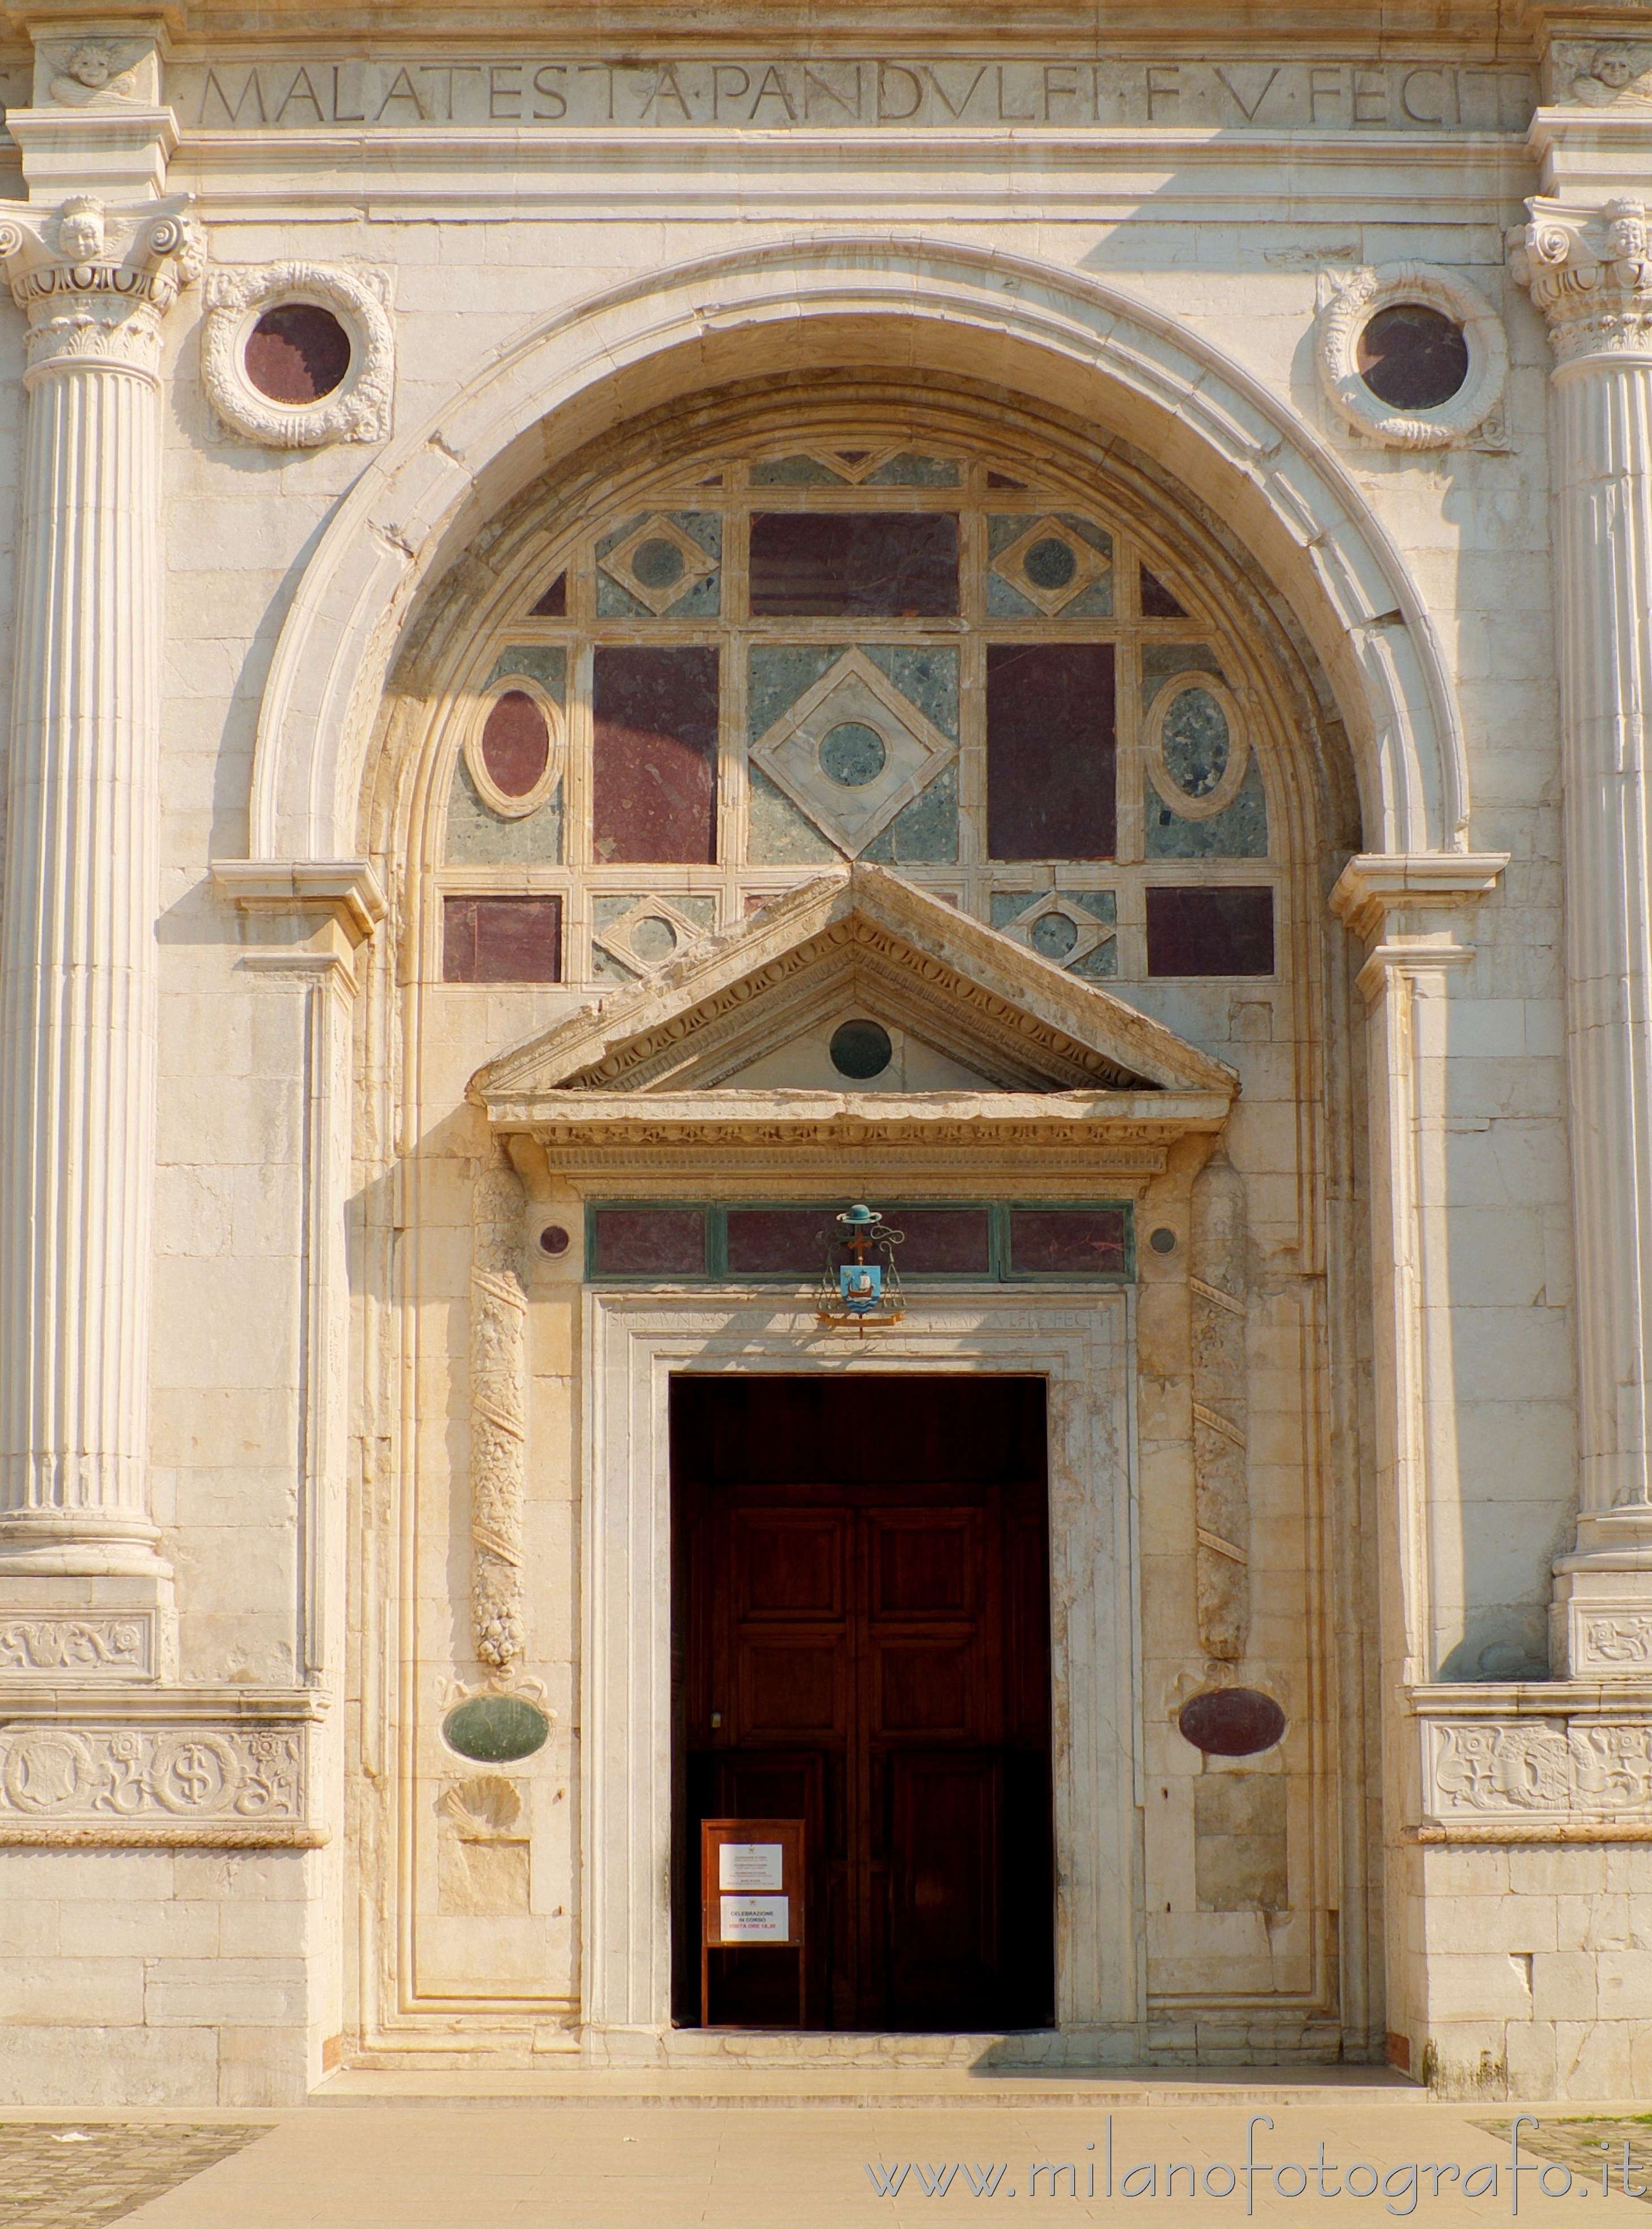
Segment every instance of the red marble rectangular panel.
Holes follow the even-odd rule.
[[[1125,1211],[1114,1208],[1012,1208],[1010,1247],[1012,1275],[1122,1275],[1128,1268],[1128,1229]]]
[[[598,1275],[704,1275],[705,1269],[705,1214],[703,1209],[641,1205],[596,1209],[592,1215],[591,1274]]]
[[[443,980],[455,983],[556,982],[562,980],[562,902],[559,896],[505,896],[486,897],[449,896],[444,901]]]
[[[719,678],[717,650],[713,646],[599,647],[594,653],[593,841],[599,864],[711,864],[715,861]]]
[[[826,1269],[827,1238],[837,1232],[833,1209],[731,1208],[727,1214],[727,1262],[730,1275],[793,1274],[800,1279],[818,1278]]]
[[[989,645],[987,652],[988,850],[993,860],[1112,858],[1116,843],[1115,781],[1115,654],[1111,644]]]
[[[758,514],[751,519],[749,550],[750,608],[753,617],[832,616],[923,617],[955,615],[959,610],[957,516],[950,513],[799,512]]]
[[[896,1266],[903,1274],[987,1276],[991,1269],[990,1216],[987,1207],[896,1207],[884,1209],[884,1221],[904,1234],[903,1242],[895,1249]]]
[[[1273,894],[1270,887],[1149,887],[1146,894],[1148,968],[1149,976],[1266,976],[1275,972]]]

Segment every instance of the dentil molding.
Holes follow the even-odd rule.
[[[208,273],[205,290],[208,310],[202,333],[202,375],[209,397],[223,422],[252,440],[277,448],[318,447],[339,441],[375,442],[387,438],[391,429],[395,375],[395,329],[389,312],[390,283],[388,273],[350,266],[295,261],[244,267],[215,266]],[[286,404],[265,395],[253,384],[245,369],[246,345],[260,318],[274,307],[294,302],[317,303],[336,314],[351,344],[350,363],[340,387],[312,403]]]
[[[1453,270],[1408,260],[1360,269],[1340,282],[1320,314],[1317,357],[1321,384],[1334,408],[1354,430],[1388,446],[1417,450],[1441,447],[1464,440],[1483,426],[1501,402],[1507,376],[1507,344],[1501,321],[1486,297]],[[1446,401],[1430,408],[1400,409],[1384,402],[1366,383],[1357,364],[1359,337],[1372,317],[1391,305],[1420,302],[1438,311],[1461,327],[1467,344],[1469,366],[1462,389]]]

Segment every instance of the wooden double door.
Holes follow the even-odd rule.
[[[807,1826],[810,2025],[844,2029],[957,2030],[1045,2026],[1053,2018],[1053,1921],[1045,1384],[1040,1378],[679,1378],[673,1384],[676,2017],[680,2024],[795,2025],[795,1955],[757,1949],[713,1954],[710,2007],[698,2003],[698,1822],[703,1817],[802,1818]]]

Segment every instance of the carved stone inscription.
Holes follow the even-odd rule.
[[[1479,1817],[1489,1820],[1572,1813],[1614,1816],[1652,1812],[1652,1725],[1546,1719],[1432,1723],[1425,1728],[1425,1808],[1433,1818]]]
[[[90,1729],[35,1725],[0,1731],[0,1840],[7,1826],[24,1822],[61,1825],[216,1821],[255,1824],[302,1821],[305,1808],[304,1734],[295,1726],[249,1730],[195,1727]]]
[[[1233,130],[1524,132],[1536,100],[1533,74],[1521,67],[1408,62],[1096,62],[1050,59],[922,61],[884,57],[810,61],[740,56],[721,61],[546,58],[531,54],[485,61],[420,56],[178,63],[167,71],[167,97],[186,124],[203,130],[422,125],[430,123],[763,130],[1137,125],[1212,126]]]

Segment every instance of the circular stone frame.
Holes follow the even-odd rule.
[[[1419,262],[1402,261],[1357,271],[1340,287],[1320,314],[1317,358],[1321,385],[1334,408],[1353,429],[1387,446],[1414,450],[1444,446],[1473,434],[1497,408],[1505,391],[1508,364],[1507,337],[1501,320],[1487,298],[1456,273]],[[1469,354],[1467,376],[1457,393],[1437,406],[1408,411],[1385,402],[1366,385],[1356,363],[1360,337],[1371,319],[1383,309],[1411,302],[1440,312],[1462,329]]]
[[[1192,667],[1168,678],[1148,708],[1143,723],[1143,739],[1148,777],[1161,800],[1181,819],[1195,821],[1212,819],[1234,802],[1250,765],[1250,747],[1246,722],[1236,696],[1217,675]],[[1171,774],[1164,750],[1164,729],[1175,702],[1197,687],[1214,698],[1227,723],[1229,742],[1228,761],[1216,787],[1204,797],[1195,797],[1180,788]]]
[[[562,775],[565,732],[563,710],[531,676],[512,673],[498,676],[477,699],[466,725],[461,753],[466,769],[482,802],[498,817],[511,819],[524,819],[544,803]],[[483,751],[483,736],[488,718],[499,698],[512,693],[524,695],[534,703],[547,723],[548,744],[544,768],[530,790],[515,797],[499,789],[489,773]]]
[[[212,406],[228,426],[256,442],[277,448],[318,447],[339,441],[374,442],[389,434],[395,372],[395,332],[388,305],[388,280],[380,273],[323,264],[287,263],[210,270],[206,282],[207,312],[202,334],[202,375]],[[312,304],[332,312],[344,328],[351,344],[350,366],[337,388],[309,403],[289,404],[273,400],[254,384],[246,369],[246,346],[260,320],[270,311],[288,304]]]

